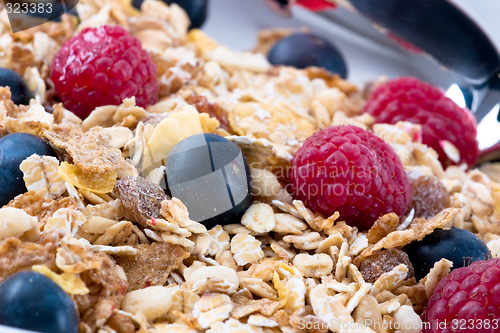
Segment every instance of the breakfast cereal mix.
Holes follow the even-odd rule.
[[[22,271],[36,271],[48,277],[68,293],[78,312],[80,333],[245,332],[275,333],[316,332],[393,332],[392,327],[413,327],[400,332],[413,333],[423,324],[420,316],[432,295],[454,267],[452,260],[438,259],[420,279],[404,247],[443,229],[454,227],[473,232],[496,259],[500,254],[500,189],[497,164],[487,164],[478,169],[464,167],[459,147],[447,139],[440,142],[444,154],[457,165],[442,165],[443,155],[424,143],[422,125],[400,120],[394,124],[378,123],[377,114],[362,112],[372,91],[384,84],[382,79],[363,90],[323,69],[312,67],[304,69],[271,65],[264,56],[275,42],[293,33],[286,29],[261,32],[256,52],[237,52],[217,43],[199,29],[188,30],[190,23],[187,15],[177,4],[165,5],[162,1],[145,0],[139,12],[126,0],[80,0],[77,9],[79,21],[65,14],[60,22],[52,22],[12,35],[4,7],[0,14],[0,65],[23,76],[33,97],[28,105],[15,105],[9,88],[0,88],[0,136],[24,132],[48,141],[59,157],[34,154],[19,161],[25,190],[10,199],[0,210],[0,283]],[[86,115],[70,112],[67,96],[58,102],[54,83],[50,78],[54,59],[67,40],[101,26],[124,28],[118,32],[136,37],[149,61],[143,71],[157,81],[156,97],[148,99],[132,86],[137,95],[91,107]],[[169,169],[168,160],[180,141],[203,134],[217,134],[240,148],[251,176],[252,202],[239,217],[224,224],[207,225],[195,221],[197,213],[187,201],[165,192]],[[355,145],[363,140],[393,152],[385,164],[400,166],[374,180],[385,186],[391,177],[407,177],[401,182],[414,196],[391,192],[381,202],[367,202],[365,206],[381,206],[367,227],[355,223],[344,203],[361,194],[319,201],[318,197],[298,200],[295,172],[303,172],[312,185],[316,181],[307,168],[317,163],[315,155],[331,150],[347,140],[354,142],[344,151],[336,151],[331,159],[345,163],[345,168],[371,163]],[[351,132],[317,146],[308,146],[318,130],[329,130],[333,125]],[[296,155],[309,148],[300,161],[315,160],[296,169]],[[338,181],[363,178],[360,173],[334,176]],[[406,200],[408,209],[399,214],[392,208]],[[335,175],[325,173],[320,175],[327,181]],[[212,193],[205,192],[200,204]]]

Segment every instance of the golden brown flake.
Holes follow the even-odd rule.
[[[166,243],[154,243],[150,245],[142,244],[132,246],[138,250],[137,255],[123,256],[119,256],[115,257],[117,264],[123,267],[127,276],[131,291],[150,286],[164,285],[171,271],[175,270],[188,255],[180,246]]]

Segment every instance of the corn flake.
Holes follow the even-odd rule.
[[[35,265],[31,268],[35,271],[44,275],[48,277],[56,283],[67,293],[73,295],[85,295],[89,293],[89,289],[88,289],[83,281],[75,274],[65,272],[59,275],[52,271],[45,265]]]

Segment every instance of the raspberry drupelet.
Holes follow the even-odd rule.
[[[430,327],[424,327],[424,333],[472,332],[483,333],[491,333],[500,331],[500,257],[484,261],[475,262],[469,266],[456,269],[438,283],[423,314],[423,320],[430,323]]]
[[[379,86],[374,90],[363,110],[374,116],[377,122],[394,124],[401,120],[422,125],[422,135],[423,143],[433,148],[439,154],[439,159],[444,167],[455,164],[466,163],[470,168],[475,164],[479,150],[476,138],[477,132],[474,115],[467,109],[459,106],[449,98],[438,88],[430,84],[422,82],[412,77],[402,77],[388,82]],[[460,161],[456,163],[452,161],[444,151],[443,146],[446,141],[452,143],[458,150],[460,154]]]
[[[342,220],[361,229],[367,229],[372,226],[378,217],[391,212],[401,215],[405,213],[411,198],[412,185],[399,158],[391,146],[375,135],[359,127],[349,125],[347,126],[334,126],[320,131],[309,137],[295,155],[292,164],[292,182],[295,199],[300,199],[312,210],[325,216],[329,216],[338,211]]]
[[[78,35],[66,41],[54,58],[51,65],[52,70],[51,78],[54,83],[57,95],[63,102],[65,107],[84,120],[96,107],[107,105],[119,105],[123,99],[135,96],[137,105],[143,107],[156,103],[158,99],[159,85],[157,81],[157,69],[149,54],[142,47],[141,42],[120,26],[104,26],[97,28],[86,28]]]

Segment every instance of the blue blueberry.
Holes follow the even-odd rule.
[[[13,133],[0,138],[0,207],[6,204],[16,196],[27,191],[23,178],[23,174],[19,167],[23,160],[36,153],[41,156],[44,155],[58,157],[48,142],[34,135],[23,133]]]
[[[190,19],[191,23],[190,29],[201,28],[206,20],[208,11],[208,0],[163,0],[166,4],[176,3],[186,11]],[[133,0],[132,5],[139,10],[144,0]]]
[[[415,277],[419,280],[426,276],[435,263],[443,258],[447,259],[453,262],[453,269],[466,266],[475,261],[488,259],[491,253],[485,243],[469,231],[453,227],[449,230],[441,229],[437,229],[431,234],[427,236],[421,241],[414,242],[402,248],[408,255],[415,269]]]
[[[181,200],[187,207],[192,220],[202,223],[209,229],[217,225],[223,225],[241,222],[242,216],[251,204],[251,181],[249,168],[239,147],[233,143],[222,137],[214,134],[199,134],[187,138],[178,143],[170,153],[166,163],[166,175],[168,186],[168,194]]]
[[[20,105],[29,105],[30,100],[32,97],[27,85],[21,76],[16,72],[10,69],[4,68],[0,68],[0,86],[3,87],[7,86],[10,87],[12,95],[12,100],[15,104]]]
[[[2,325],[40,332],[47,333],[77,333],[79,326],[79,316],[74,304],[70,298],[57,284],[47,277],[36,272],[30,271],[24,271],[11,276],[4,281],[0,286],[0,324]]]
[[[311,66],[322,67],[333,73],[339,74],[343,78],[347,78],[347,69],[346,64],[342,56],[335,46],[325,39],[315,35],[307,33],[296,33],[280,40],[274,45],[268,55],[268,59],[272,65],[283,65],[296,67],[302,69]]]

